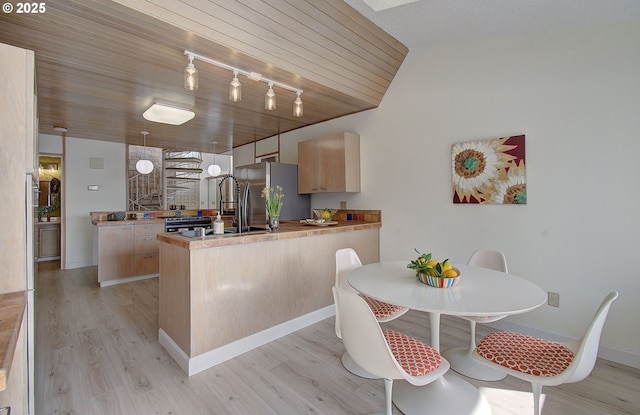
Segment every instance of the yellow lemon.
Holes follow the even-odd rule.
[[[458,275],[456,271],[454,269],[450,268],[446,270],[445,269],[444,274],[447,277],[453,278],[451,277],[457,277]]]
[[[323,211],[321,214],[321,218],[324,219],[329,219],[331,217],[331,213],[328,211]]]
[[[432,268],[436,266],[437,265],[437,261],[434,260],[430,260],[426,262],[426,264],[427,266]]]
[[[442,265],[442,268],[443,272],[448,271],[446,270],[450,270],[452,269],[452,265],[450,263],[446,262],[446,263]]]

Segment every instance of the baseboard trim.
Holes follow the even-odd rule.
[[[174,359],[179,366],[190,376],[224,362],[263,345],[301,329],[309,326],[335,315],[335,307],[332,305],[326,307],[288,321],[220,347],[191,358],[160,328],[158,334],[159,342]]]
[[[132,282],[146,279],[155,278],[159,277],[159,274],[150,274],[146,275],[138,276],[111,280],[106,280],[99,283],[100,287],[104,287],[116,285],[124,283]]]
[[[546,331],[526,326],[503,320],[488,324],[491,327],[500,330],[520,332],[521,333],[544,338],[555,341],[560,341],[564,342],[578,340],[561,334]],[[631,352],[600,345],[598,355],[598,357],[607,360],[637,369],[640,369],[640,355]]]

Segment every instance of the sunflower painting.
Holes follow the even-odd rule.
[[[486,204],[526,204],[525,135],[507,137],[469,142],[452,145],[453,203]]]

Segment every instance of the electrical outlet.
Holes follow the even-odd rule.
[[[552,292],[548,292],[548,305],[551,306],[555,307],[559,307],[559,293]]]
[[[347,201],[340,201],[340,209],[347,209]]]

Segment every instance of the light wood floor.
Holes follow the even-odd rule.
[[[363,414],[384,409],[384,392],[382,380],[365,380],[352,375],[342,368],[339,360],[345,349],[335,335],[332,317],[191,377],[186,376],[158,343],[158,280],[154,279],[101,288],[97,286],[97,272],[95,266],[60,272],[58,261],[39,263],[36,309],[36,414],[115,415],[163,414],[167,415],[234,414],[336,414]],[[544,415],[565,415],[640,414],[640,371],[600,359],[590,377],[581,383],[545,388]],[[529,385],[511,377],[499,382],[469,381],[481,389],[491,404],[493,415],[532,414],[532,400]],[[425,314],[413,311],[387,325],[424,340],[429,338],[428,318]],[[459,319],[442,317],[442,349],[465,344],[469,324]],[[487,328],[478,324],[478,337],[487,334]]]

